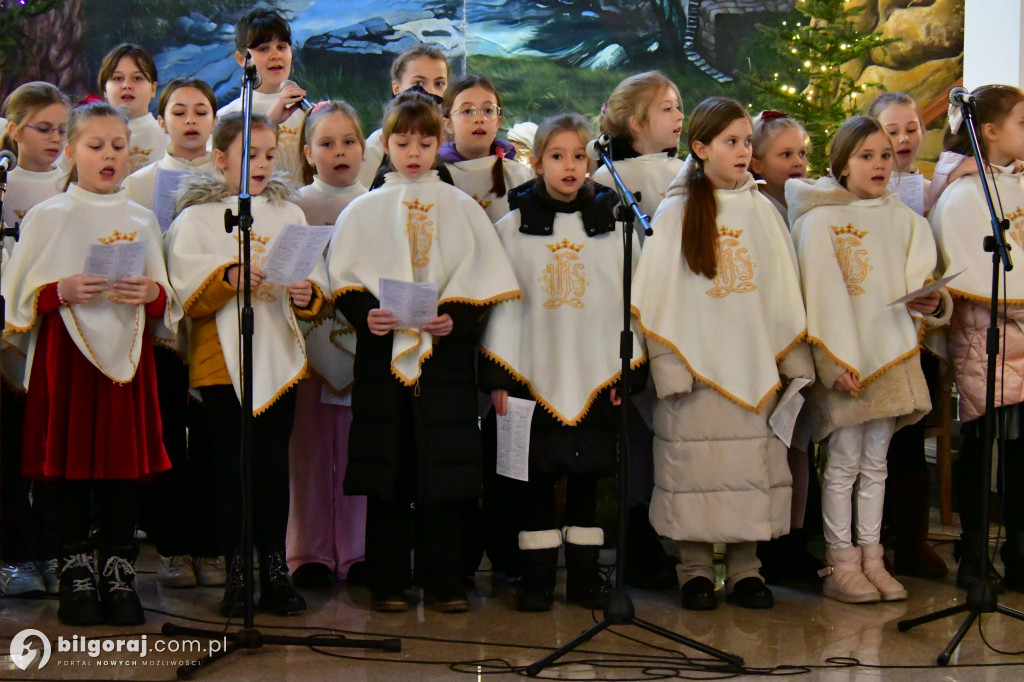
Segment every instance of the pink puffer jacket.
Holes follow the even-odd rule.
[[[971,421],[983,415],[985,408],[985,400],[987,357],[985,350],[985,342],[989,319],[989,310],[986,304],[958,297],[955,302],[949,335],[949,355],[954,367],[956,380],[960,396],[960,421],[965,422]],[[1024,331],[1016,322],[1024,322],[1024,305],[1011,305],[1007,306],[1008,325],[1000,304],[1000,350],[996,378],[996,406],[1024,403]],[[1005,354],[1005,373],[1001,363]]]

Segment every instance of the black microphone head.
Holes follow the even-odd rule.
[[[962,95],[970,95],[969,91],[962,85],[952,87],[948,94],[948,99],[950,104],[957,105],[962,103],[965,99]]]
[[[254,64],[250,53],[247,50],[245,61],[243,68],[252,81],[252,86],[254,90],[259,88],[262,84],[262,77],[259,73]]]
[[[17,167],[17,158],[15,154],[9,150],[3,149],[5,150],[0,150],[0,170],[7,172]]]

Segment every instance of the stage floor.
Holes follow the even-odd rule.
[[[963,682],[1024,679],[1024,657],[999,654],[985,646],[975,624],[948,668],[935,668],[935,659],[962,620],[962,615],[899,633],[896,622],[952,605],[964,598],[951,576],[943,580],[905,579],[910,596],[906,602],[857,606],[837,603],[808,590],[775,587],[776,607],[762,611],[745,610],[722,602],[716,611],[693,613],[679,609],[677,593],[631,591],[639,617],[685,636],[744,657],[748,666],[762,670],[743,679],[767,679],[768,668],[787,666],[802,679],[837,681],[888,680],[900,681],[942,680]],[[368,590],[339,584],[329,591],[304,591],[310,610],[293,619],[257,614],[256,624],[266,633],[304,636],[331,630],[353,636],[402,637],[401,653],[374,652],[363,649],[312,650],[308,648],[271,646],[234,655],[197,674],[199,680],[452,680],[491,677],[512,679],[508,666],[526,666],[593,624],[592,612],[558,601],[551,613],[527,614],[512,611],[513,591],[481,571],[468,614],[442,615],[421,604],[400,615],[379,614],[370,610]],[[0,652],[7,655],[11,638],[26,627],[40,630],[55,644],[50,662],[41,670],[20,671],[7,661],[0,670],[0,678],[174,680],[176,662],[194,658],[180,653],[154,653],[154,648],[171,644],[158,633],[166,620],[189,624],[183,617],[208,620],[208,627],[223,628],[223,620],[215,617],[220,588],[170,589],[157,585],[154,549],[145,543],[138,565],[147,625],[137,628],[68,628],[57,623],[55,600],[4,599],[0,604]],[[564,679],[663,679],[672,676],[704,680],[729,676],[725,671],[698,672],[679,652],[698,662],[706,657],[630,626],[605,631],[568,657],[571,664],[550,668],[543,676]],[[139,641],[145,633],[148,655],[97,651],[97,655],[57,651],[58,636],[74,644],[73,635],[86,636],[85,651],[103,636]],[[989,615],[982,618],[983,635],[996,650],[1024,650],[1024,624],[1000,615]],[[951,529],[933,525],[931,537],[952,568]],[[1000,599],[1003,605],[1024,610],[1024,594],[1008,593]],[[836,658],[852,658],[864,665],[845,667],[827,662]]]

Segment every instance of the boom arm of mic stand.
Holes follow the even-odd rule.
[[[617,172],[605,146],[596,146],[603,162],[610,173],[621,200],[623,208],[627,211],[631,211],[636,218],[645,236],[651,236],[653,231],[650,225],[649,219],[640,208],[636,199],[632,192],[627,188]]]
[[[975,127],[976,113],[972,102],[963,103],[962,110],[964,117],[963,125],[967,126],[968,133],[979,172],[982,186],[991,221],[994,245],[986,243],[986,251],[998,251],[1005,271],[1012,271],[1013,265],[1009,252],[1010,248],[1005,239],[1005,232],[1009,226],[1009,221],[1005,219],[1000,220],[995,211],[981,154],[982,150]]]

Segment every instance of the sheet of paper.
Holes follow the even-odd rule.
[[[83,268],[83,275],[89,277],[103,277],[112,282],[128,277],[137,277],[143,274],[145,264],[147,244],[146,240],[132,242],[116,242],[112,244],[91,244],[88,248],[85,264]]]
[[[798,378],[792,380],[783,394],[769,419],[769,424],[774,432],[788,448],[791,444],[793,433],[799,413],[805,401],[799,390],[812,383],[812,379]]]
[[[380,308],[392,312],[397,319],[399,328],[418,328],[432,319],[438,316],[438,284],[434,282],[410,282],[381,278],[379,282],[379,292]]]
[[[262,266],[267,281],[285,285],[306,280],[312,272],[317,260],[323,258],[323,252],[334,233],[334,225],[319,226],[288,224],[276,239]]]
[[[175,205],[174,194],[179,187],[181,180],[190,172],[161,169],[157,169],[156,176],[154,198],[154,210],[160,227],[163,232],[167,231],[172,221]]]
[[[935,281],[909,293],[904,296],[897,299],[888,305],[890,306],[904,304],[916,298],[926,296],[940,289],[953,279],[963,272],[963,270],[958,272],[941,278]]]
[[[506,415],[497,415],[497,459],[496,474],[522,481],[528,481],[529,463],[530,433],[533,412],[536,406],[536,401],[508,397]]]
[[[895,171],[890,179],[889,187],[896,192],[901,202],[920,215],[924,216],[925,192],[925,179],[922,173],[898,175]]]

